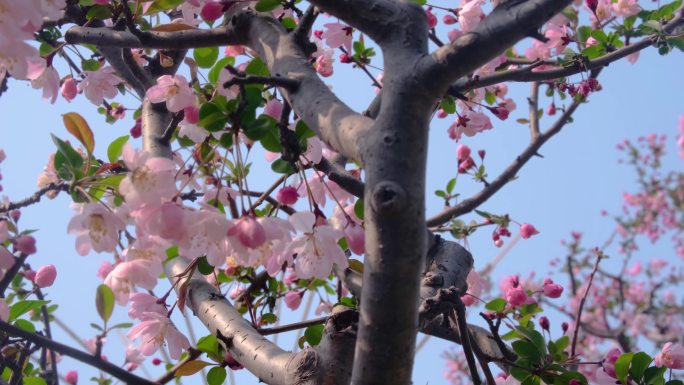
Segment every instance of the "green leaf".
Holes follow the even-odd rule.
[[[268,68],[264,62],[258,57],[252,59],[245,69],[245,72],[250,75],[261,76],[269,76],[269,72]],[[259,87],[261,86],[257,85]]]
[[[556,347],[559,352],[563,351],[569,346],[570,340],[568,336],[564,336],[560,338],[555,342]]]
[[[133,326],[133,323],[120,323],[109,327],[109,330],[118,329],[125,329],[129,328]]]
[[[209,275],[213,273],[214,271],[214,267],[208,263],[207,259],[206,257],[202,257],[198,259],[197,270],[203,275]]]
[[[96,293],[96,305],[97,311],[102,320],[106,323],[110,318],[113,311],[114,306],[115,302],[115,297],[113,292],[110,287],[104,284],[98,286]]]
[[[197,64],[201,68],[211,68],[216,62],[218,58],[219,52],[218,47],[214,46],[215,47],[197,48],[193,49],[193,57]]]
[[[198,372],[207,366],[212,365],[211,363],[200,360],[193,360],[185,363],[178,368],[175,373],[175,377],[185,376],[189,376],[194,374]]]
[[[599,42],[605,44],[608,42],[608,38],[606,34],[603,30],[600,29],[596,29],[591,32],[591,36]]]
[[[632,358],[634,357],[634,353],[625,353],[619,356],[614,365],[615,367],[616,378],[621,382],[625,382],[628,374]]]
[[[522,358],[527,359],[533,362],[538,362],[541,360],[542,354],[538,348],[531,342],[527,340],[516,340],[511,345],[514,351],[518,356]]]
[[[51,134],[53,142],[56,144],[58,152],[63,156],[64,165],[65,165],[73,172],[78,171],[82,168],[84,161],[81,155],[68,143]],[[55,167],[58,169],[56,160],[55,162]]]
[[[199,115],[200,119],[198,125],[206,129],[211,132],[215,132],[224,129],[228,121],[228,117],[220,107],[216,103],[212,102],[208,102],[201,105]]]
[[[497,298],[493,300],[488,302],[485,306],[486,309],[497,313],[503,311],[507,303],[507,301],[502,298]]]
[[[278,319],[276,315],[272,313],[266,313],[261,316],[261,322],[265,324],[272,324],[276,322],[277,322]]]
[[[492,218],[492,214],[489,213],[484,211],[478,210],[474,210],[476,214],[477,214],[487,219],[491,219]]]
[[[23,385],[47,385],[46,381],[43,378],[39,377],[24,377],[23,380]]]
[[[86,149],[89,155],[92,155],[95,143],[93,133],[86,120],[79,114],[75,112],[70,112],[63,115],[63,122],[67,131],[73,135]]]
[[[281,25],[282,23],[283,27],[289,30],[295,29],[297,25],[296,21],[290,17],[285,17],[281,20]]]
[[[219,385],[223,384],[226,378],[227,374],[226,369],[222,367],[217,366],[210,369],[207,375],[207,381],[209,385]]]
[[[680,380],[671,380],[667,382],[666,381],[665,385],[684,385],[684,382]]]
[[[14,326],[18,327],[19,328],[32,333],[36,332],[36,328],[34,324],[31,322],[27,320],[23,319],[19,319],[14,322]]]
[[[546,345],[545,340],[542,334],[535,330],[524,327],[518,326],[514,329],[526,338],[533,343],[536,348],[543,354],[547,353],[546,352]]]
[[[568,371],[560,374],[559,376],[555,378],[554,385],[568,385],[572,379],[580,381],[583,385],[589,384],[587,380],[581,373]]]
[[[644,375],[645,371],[653,360],[649,355],[643,352],[639,352],[634,354],[631,361],[631,366],[629,370],[630,375],[636,382],[640,382]]]
[[[451,194],[452,193],[457,181],[456,178],[452,178],[447,184],[446,189],[447,193]]]
[[[292,167],[289,162],[286,161],[281,158],[276,160],[271,164],[271,168],[274,172],[284,174],[293,174],[295,171]]]
[[[254,7],[256,11],[261,12],[268,12],[273,10],[279,6],[281,5],[280,0],[259,0]]]
[[[363,220],[364,218],[364,201],[363,199],[359,199],[355,202],[354,207],[354,212],[359,219]]]
[[[249,138],[255,141],[259,141],[261,139],[270,132],[276,127],[276,122],[274,118],[270,116],[266,115],[261,115],[245,127],[245,135]]]
[[[101,67],[101,63],[97,60],[91,59],[86,60],[82,61],[81,66],[84,71],[96,71]]]
[[[308,326],[304,333],[304,337],[306,342],[311,346],[317,346],[320,342],[322,338],[323,330],[324,328],[322,324],[317,325]]]
[[[599,57],[605,53],[605,47],[602,45],[593,45],[582,50],[581,54],[585,56],[589,59],[594,59],[598,57]]]
[[[50,302],[49,301],[41,300],[23,300],[17,302],[10,306],[10,310],[9,314],[8,321],[11,321],[16,319],[22,315],[30,311],[37,311],[42,306]]]
[[[197,344],[197,349],[203,352],[208,354],[210,356],[219,356],[219,344],[218,339],[214,336],[210,334],[204,337],[200,338]]]
[[[93,19],[105,20],[112,17],[112,13],[109,7],[102,5],[95,5],[90,8],[86,14],[86,19],[90,20]]]
[[[209,81],[214,85],[218,80],[221,70],[225,68],[229,64],[233,66],[235,62],[235,58],[230,56],[226,56],[226,57],[219,59],[216,63],[211,69],[208,73],[207,77]],[[221,85],[217,85],[220,87]]]
[[[145,13],[145,15],[148,15],[169,10],[175,8],[180,5],[185,1],[183,0],[154,0],[150,6]]]
[[[452,97],[448,96],[444,98],[441,101],[440,105],[442,109],[443,110],[449,114],[452,114],[456,112],[456,106],[455,99]]]
[[[539,376],[535,375],[530,375],[527,377],[522,381],[521,380],[521,385],[540,385],[541,381],[541,379]]]
[[[649,368],[645,370],[643,378],[643,383],[650,385],[662,385],[665,383],[664,376],[668,368],[664,366],[660,367],[653,367],[649,367]]]

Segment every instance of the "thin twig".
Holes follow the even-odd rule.
[[[603,253],[599,250],[596,250],[597,254],[597,258],[592,272],[590,275],[588,283],[582,298],[580,302],[575,320],[575,324],[571,348],[571,357],[574,357],[576,354],[576,348],[581,321],[581,317],[583,309],[585,303],[592,285],[594,277],[598,269],[600,261],[603,257]]]
[[[321,317],[285,325],[268,328],[261,328],[256,330],[264,336],[276,334],[290,331],[297,330],[311,326],[325,323],[328,317]]]
[[[456,321],[461,341],[461,343],[474,385],[480,385],[482,382],[479,376],[474,356],[472,345],[465,314],[465,305],[457,296],[454,300],[454,311],[452,314]]]
[[[531,82],[531,93],[528,99],[529,109],[529,117],[530,137],[530,141],[533,142],[538,138],[540,134],[539,123],[538,104],[539,86],[539,82]]]
[[[40,189],[30,196],[22,200],[15,202],[11,202],[7,205],[0,207],[0,214],[8,212],[12,210],[28,206],[37,203],[41,200],[42,196],[50,192],[54,191],[61,192],[65,192],[69,191],[69,185],[64,183],[57,184],[50,184],[45,187]]]

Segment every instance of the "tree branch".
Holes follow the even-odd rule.
[[[44,195],[50,192],[68,192],[69,188],[68,184],[61,183],[57,184],[52,183],[47,186],[40,189],[30,196],[22,200],[10,203],[4,206],[0,206],[0,214],[3,214],[19,208],[26,207],[39,202]]]
[[[42,347],[47,348],[68,356],[103,371],[124,382],[124,383],[146,385],[159,385],[154,382],[148,380],[131,373],[124,369],[112,363],[97,358],[92,355],[57,342],[35,333],[29,332],[9,324],[0,320],[0,330],[16,337],[22,338]]]
[[[462,201],[458,204],[444,209],[443,211],[427,220],[427,224],[431,227],[440,225],[448,221],[452,218],[457,217],[470,212],[478,207],[492,196],[511,180],[514,178],[519,171],[533,156],[537,155],[539,150],[545,142],[558,133],[570,119],[572,115],[582,102],[575,100],[564,112],[556,122],[547,131],[540,135],[519,155],[515,159],[500,175],[476,194],[469,198]]]

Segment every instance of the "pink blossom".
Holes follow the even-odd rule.
[[[471,137],[478,133],[493,127],[490,118],[482,113],[468,110],[459,116],[453,124],[448,129],[449,136],[453,139],[459,140],[463,134],[469,137]]]
[[[464,34],[463,31],[462,31],[458,29],[452,29],[454,30],[450,30],[447,34],[447,36],[450,42],[454,42],[456,40]]]
[[[342,23],[328,23],[324,25],[325,29],[322,34],[321,37],[329,47],[334,49],[341,46],[345,48],[347,52],[352,52],[352,28]]]
[[[459,144],[456,151],[458,161],[460,162],[465,160],[470,157],[471,151],[471,149],[467,146],[463,144]]]
[[[212,265],[217,267],[223,265],[232,249],[229,244],[226,235],[230,225],[224,214],[210,206],[205,206],[200,210],[186,213],[184,225],[187,230],[184,237],[178,242],[179,250],[182,255],[188,258],[200,257],[206,255],[208,262]]]
[[[290,255],[297,254],[295,269],[299,278],[306,279],[314,277],[323,279],[329,275],[332,269],[333,264],[337,264],[340,268],[346,268],[348,264],[347,258],[337,242],[344,234],[328,225],[315,225],[316,221],[315,215],[310,212],[298,212],[289,217],[289,219],[295,229],[303,233],[302,235],[293,240],[286,250],[286,254]]]
[[[130,305],[128,312],[129,317],[133,319],[141,319],[144,313],[152,312],[163,315],[167,313],[166,307],[158,302],[158,298],[146,293],[140,292],[136,293],[132,293],[129,297]]]
[[[363,227],[354,223],[350,223],[344,230],[345,235],[349,249],[355,254],[359,255],[363,255],[365,252],[365,231]]]
[[[467,306],[471,306],[476,303],[477,300],[481,295],[483,291],[488,285],[487,281],[483,279],[475,269],[471,269],[467,277],[468,288],[465,295],[461,296],[462,302]]]
[[[663,347],[660,353],[655,356],[655,364],[659,367],[664,366],[670,369],[684,369],[684,345],[677,343],[667,342]]]
[[[130,214],[135,220],[137,233],[157,236],[169,240],[177,240],[181,239],[186,231],[184,224],[184,219],[186,211],[182,206],[174,202],[168,201],[159,205],[143,206]]]
[[[64,378],[66,381],[67,382],[72,385],[76,385],[78,380],[78,372],[74,370],[70,370],[65,373]]]
[[[128,142],[123,149],[123,158],[127,167],[130,171],[127,175],[121,182],[119,186],[119,191],[125,198],[127,203],[134,208],[144,204],[159,204],[164,200],[171,199],[177,192],[174,179],[175,164],[169,159],[158,157],[152,157],[145,151],[135,151]]]
[[[617,16],[628,17],[638,14],[641,10],[641,7],[638,5],[637,0],[617,0],[617,2],[612,3],[612,9]]]
[[[539,234],[539,232],[534,226],[530,224],[525,223],[520,226],[520,234],[523,239],[528,239],[534,235]]]
[[[115,295],[116,302],[121,305],[125,305],[128,302],[130,294],[133,290],[134,286],[139,286],[146,289],[151,290],[156,286],[158,276],[152,272],[150,261],[139,259],[137,260],[122,262],[116,265],[106,278],[104,283],[111,288]]]
[[[31,80],[31,84],[34,89],[42,88],[43,90],[42,98],[46,100],[50,100],[50,103],[54,104],[56,100],[60,86],[59,87],[60,79],[59,75],[53,66],[48,66],[44,70],[39,77]]]
[[[436,27],[438,21],[436,16],[432,13],[430,9],[427,9],[425,12],[427,18],[428,28],[431,29]]]
[[[156,352],[166,342],[168,344],[169,354],[171,358],[176,360],[180,358],[182,351],[190,347],[189,342],[185,336],[177,330],[166,315],[162,315],[155,313],[143,313],[143,321],[131,329],[128,334],[129,339],[134,340],[141,337],[141,344],[137,347],[143,354],[148,356]]]
[[[15,258],[14,257],[5,247],[0,245],[0,281],[2,278],[4,273],[1,272],[4,270],[8,270],[13,266],[15,262]]]
[[[143,362],[144,361],[144,357],[141,351],[131,345],[126,346],[125,358],[125,362],[133,364],[139,364]]]
[[[198,123],[199,119],[199,109],[197,106],[193,105],[185,108],[184,109],[184,120],[190,124],[194,124]]]
[[[245,287],[241,286],[235,286],[229,293],[229,298],[232,300],[234,300],[241,296],[241,295],[245,293],[246,290]]]
[[[329,49],[325,49],[321,55],[317,57],[315,64],[315,69],[320,75],[324,77],[330,77],[333,73],[333,64],[334,60],[333,55],[333,51]]]
[[[219,94],[227,98],[228,100],[235,99],[239,93],[239,88],[237,85],[233,85],[227,88],[223,85],[234,78],[234,76],[228,69],[224,68],[219,73],[217,88]]]
[[[251,248],[256,248],[262,245],[266,240],[266,235],[263,226],[253,217],[248,215],[240,218],[231,229],[228,230],[227,235],[232,236],[237,236],[238,240],[245,246]]]
[[[34,282],[38,287],[43,288],[52,286],[56,278],[57,272],[55,266],[51,264],[42,266],[37,270]]]
[[[149,100],[153,103],[157,103],[166,102],[167,109],[171,112],[178,112],[184,109],[195,105],[195,96],[185,77],[181,75],[163,75],[157,79],[157,84],[149,89],[146,94]]]
[[[485,0],[464,0],[458,12],[458,18],[462,31],[467,33],[475,29],[484,18],[484,13],[481,8]]]
[[[114,74],[115,70],[111,67],[104,67],[94,71],[84,71],[85,78],[79,85],[79,90],[84,92],[86,98],[94,104],[98,106],[102,104],[105,98],[110,99],[114,98],[118,93],[117,85],[123,81]]]
[[[125,228],[125,224],[118,216],[107,209],[102,205],[95,203],[89,203],[78,206],[78,212],[70,221],[67,228],[68,233],[72,234],[76,234],[76,249],[79,255],[86,256],[92,249],[98,252],[113,252],[118,242],[119,236],[119,232]]]
[[[271,98],[266,104],[263,111],[264,114],[272,117],[275,119],[280,119],[281,111],[282,111],[283,105],[278,99],[274,98]]]
[[[102,262],[96,274],[97,277],[103,280],[104,280],[109,273],[113,270],[114,266],[110,263],[107,261],[102,261]]]
[[[556,284],[550,279],[546,279],[545,278],[544,283],[542,290],[544,295],[550,298],[559,298],[561,295],[563,291],[563,287],[560,285]]]
[[[505,293],[505,299],[511,306],[516,307],[520,305],[525,303],[528,299],[527,295],[525,291],[522,287],[518,286],[519,287],[515,287],[507,289]]]
[[[286,305],[289,309],[294,310],[295,310],[300,306],[304,292],[290,291],[285,295],[284,300]]]
[[[20,252],[28,255],[36,253],[37,249],[36,248],[36,243],[35,238],[29,235],[23,235],[15,238],[14,241],[14,247]]]

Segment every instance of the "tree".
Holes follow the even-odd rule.
[[[487,365],[496,362],[524,383],[585,381],[574,360],[583,305],[579,305],[573,335],[549,345],[528,321],[538,310],[521,283],[511,279],[501,298],[487,302],[489,329],[466,323],[464,306],[472,301],[477,284],[471,255],[462,245],[435,234],[445,230],[462,239],[480,227],[493,226],[497,245],[510,235],[511,218],[477,209],[511,180],[548,140],[560,131],[591,93],[601,89],[597,77],[606,65],[654,45],[664,54],[683,47],[681,0],[651,8],[631,0],[572,2],[568,0],[508,0],[492,6],[473,0],[454,10],[392,0],[313,0],[307,5],[275,1],[39,1],[23,4],[2,14],[6,37],[2,69],[14,78],[27,79],[54,101],[61,83],[62,96],[72,100],[79,90],[113,122],[125,112],[121,105],[105,101],[124,91],[136,94],[141,100],[131,137],[142,135],[143,151],[135,151],[124,136],[107,146],[107,160],[96,157],[92,130],[79,113],[64,114],[64,124],[83,149],[55,136],[57,151],[44,178],[44,186],[29,199],[4,205],[0,231],[4,274],[0,284],[0,296],[13,306],[0,324],[13,365],[7,366],[10,380],[41,377],[48,383],[56,381],[55,351],[82,359],[128,384],[151,382],[100,359],[102,339],[112,329],[130,325],[107,325],[114,304],[127,305],[135,322],[127,336],[142,341],[126,360],[133,363],[154,352],[166,341],[173,360],[189,352],[160,382],[200,370],[206,363],[197,359],[202,353],[219,362],[210,382],[222,383],[226,366],[243,365],[262,381],[273,384],[328,383],[410,383],[417,331],[461,343],[473,383],[481,383],[477,360],[488,383],[495,381]],[[48,265],[33,273],[26,259],[36,251],[33,236],[20,230],[11,210],[35,203],[44,195],[68,192],[79,207],[68,229],[77,236],[77,253],[92,251],[113,254],[116,262],[103,270],[104,285],[98,288],[98,312],[104,321],[92,355],[77,351],[50,340],[50,307],[41,298],[56,274]],[[491,116],[505,120],[516,104],[506,96],[505,82],[530,82],[530,144],[503,173],[491,180],[465,144],[458,149],[459,173],[471,174],[484,185],[479,193],[453,204],[453,182],[440,192],[446,203],[444,211],[425,219],[427,136],[433,115],[457,115],[448,133],[456,139],[492,128]],[[312,347],[290,354],[263,337],[263,326],[274,322],[277,298],[296,308],[304,289],[317,287],[337,290],[338,306],[303,338]],[[349,109],[320,79],[332,73],[333,49],[341,49],[340,59],[367,71],[376,53],[365,37],[382,49],[383,78],[374,80],[379,92],[364,114]],[[249,190],[246,155],[255,144],[280,155],[271,168],[282,175],[266,192]],[[188,307],[205,325],[211,334],[193,349],[167,316]],[[634,381],[643,380],[651,358],[615,355],[614,377],[624,381],[624,361]],[[560,116],[548,130],[540,129],[540,86],[566,100],[563,106],[550,105],[545,113]],[[133,288],[152,290],[163,272],[178,294],[175,303],[167,293],[156,297]],[[436,35],[436,8],[443,13],[445,24],[459,23],[446,44]],[[251,283],[231,304],[220,285],[238,280]],[[509,346],[497,335],[500,324],[509,316],[518,320]],[[30,310],[40,311],[44,329],[39,335],[19,317]],[[681,367],[676,343],[653,366]],[[95,52],[78,66],[66,49],[78,44]],[[60,57],[75,75],[61,79],[52,63]],[[340,19],[313,32],[321,11]],[[540,291],[550,298],[560,296],[558,285],[547,281]],[[353,294],[352,299],[331,286],[332,272]],[[39,370],[22,365],[32,352],[41,352]],[[479,225],[466,224],[458,218],[473,211],[484,219]],[[528,36],[532,41],[524,56],[511,48]],[[336,203],[335,213],[324,213],[321,207],[326,195]],[[519,234],[525,239],[537,233],[533,225],[522,223]],[[290,174],[301,175],[299,190],[284,183]],[[308,197],[308,209],[294,211],[298,195]],[[589,284],[594,280],[602,254],[597,250]],[[363,263],[347,261],[351,254],[364,255]],[[674,179],[672,191],[681,191],[681,177]],[[218,45],[231,48],[220,61]],[[662,378],[665,370],[654,369],[648,374]],[[179,149],[190,149],[191,155],[183,158]],[[289,283],[291,268],[299,283]],[[24,41],[38,40],[38,50]],[[183,66],[189,78],[176,73]]]

